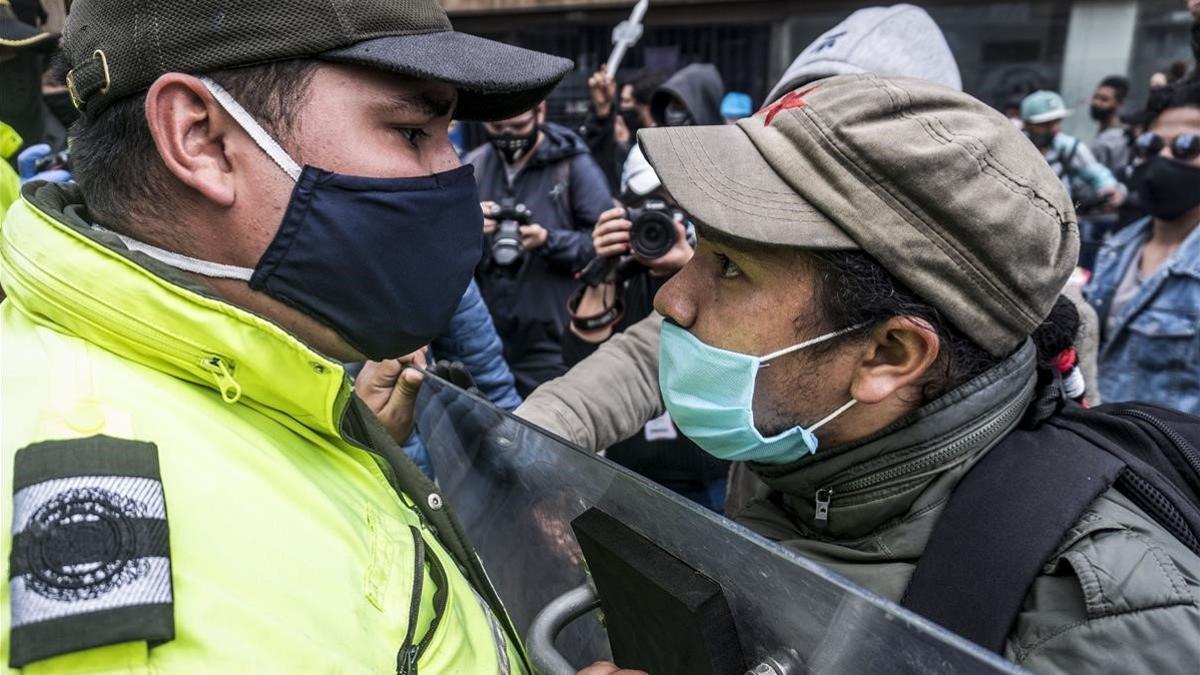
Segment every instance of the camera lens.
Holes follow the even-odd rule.
[[[656,259],[666,254],[675,245],[675,225],[671,215],[665,211],[647,209],[637,216],[632,225],[630,246],[634,253],[645,259]]]
[[[493,238],[491,247],[492,251],[492,257],[495,263],[501,266],[509,266],[519,259],[522,253],[518,222],[507,220],[499,223]]]

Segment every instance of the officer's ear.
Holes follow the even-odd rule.
[[[879,403],[898,393],[904,395],[905,399],[920,400],[920,396],[910,396],[905,393],[921,386],[930,370],[938,360],[941,346],[939,337],[933,327],[924,320],[913,317],[902,316],[892,318],[874,327],[862,347],[862,355],[851,382],[851,396],[860,403],[873,404]]]
[[[220,206],[228,207],[233,204],[236,193],[232,162],[228,150],[231,130],[238,129],[198,78],[180,73],[167,73],[156,80],[146,93],[145,112],[150,131],[163,164],[172,175],[206,199]]]

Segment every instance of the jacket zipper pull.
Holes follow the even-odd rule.
[[[232,370],[228,362],[220,356],[212,356],[203,362],[204,367],[212,373],[223,400],[229,404],[237,403],[242,395],[242,389],[240,385],[232,376]]]
[[[828,523],[829,515],[829,507],[833,492],[832,488],[823,488],[816,491],[815,496],[815,512],[814,519],[817,524],[823,526]]]
[[[417,645],[413,645],[408,648],[400,665],[397,671],[398,675],[417,675],[417,661],[419,649]]]

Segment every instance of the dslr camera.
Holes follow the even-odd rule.
[[[648,199],[640,207],[627,209],[627,217],[632,223],[630,234],[630,245],[633,252],[643,259],[657,259],[671,250],[676,243],[676,218],[682,218],[682,212],[672,208],[661,199]]]
[[[529,209],[523,204],[517,203],[511,198],[502,199],[497,210],[490,215],[499,222],[492,236],[491,245],[492,258],[498,266],[509,266],[518,261],[523,253],[519,228],[532,222],[532,215]]]

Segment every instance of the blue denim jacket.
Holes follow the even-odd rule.
[[[1144,284],[1138,293],[1123,309],[1113,330],[1107,330],[1109,311],[1118,286],[1127,268],[1138,261],[1139,252],[1151,235],[1151,218],[1133,224],[1114,235],[1101,250],[1091,282],[1084,293],[1099,316],[1102,333],[1099,355],[1099,377],[1101,394],[1105,402],[1136,400],[1160,403],[1192,414],[1200,414],[1200,227],[1192,232],[1176,251]]]

